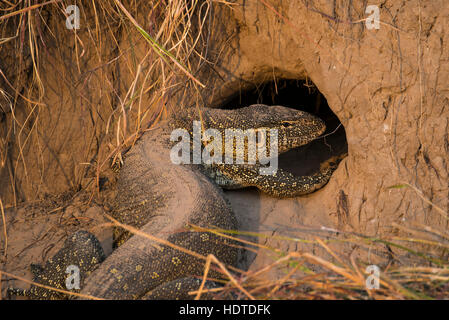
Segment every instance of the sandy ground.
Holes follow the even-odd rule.
[[[17,208],[5,209],[7,240],[7,249],[5,254],[5,238],[3,232],[0,243],[1,247],[0,268],[5,271],[32,281],[32,275],[30,271],[30,263],[42,264],[56,253],[62,246],[66,238],[74,232],[80,229],[88,230],[96,235],[102,244],[105,253],[109,254],[112,250],[112,229],[105,225],[106,221],[102,214],[102,207],[95,205],[86,205],[88,198],[84,195],[79,195],[74,197],[64,196],[21,205]],[[2,297],[6,297],[6,287],[26,288],[30,286],[26,283],[6,276],[2,276],[1,286],[2,292]]]

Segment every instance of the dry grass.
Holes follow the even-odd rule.
[[[112,224],[159,244],[168,246],[205,261],[204,272],[200,289],[189,293],[198,300],[206,291],[217,299],[290,299],[347,299],[351,300],[358,299],[364,300],[371,299],[446,299],[449,286],[449,262],[441,257],[446,256],[449,245],[449,234],[437,232],[429,227],[419,226],[414,229],[404,230],[412,234],[420,233],[421,237],[370,238],[359,234],[341,232],[343,236],[310,237],[298,238],[285,237],[231,230],[222,230],[191,225],[191,232],[210,232],[231,240],[239,247],[273,257],[272,262],[256,270],[245,271],[222,263],[213,255],[205,256],[145,233],[131,226],[122,224],[108,216]],[[342,244],[357,245],[359,252],[369,248],[374,258],[376,251],[385,251],[385,247],[395,249],[393,254],[379,265],[380,273],[378,289],[370,289],[366,286],[369,275],[367,267],[374,264],[368,259],[354,258],[353,254],[343,253]],[[328,254],[311,254],[312,250],[299,250],[292,252],[287,252],[278,248],[249,241],[240,237],[249,235],[264,240],[276,240],[277,242],[300,243],[309,246],[319,246]],[[211,279],[222,283],[223,287],[208,289],[203,287],[211,268],[223,275],[223,280]],[[0,275],[12,278],[49,289],[53,288],[38,284],[13,274],[0,270]],[[94,297],[54,289],[57,291],[85,299],[98,299]],[[431,240],[436,235],[446,239],[439,241]],[[269,274],[275,272],[279,275],[276,281]],[[423,245],[420,250],[417,250],[417,243]]]
[[[41,159],[41,171],[45,168],[45,155],[41,151],[46,142],[42,138],[42,131],[46,128],[40,128],[40,115],[42,108],[48,108],[44,101],[48,90],[42,81],[41,68],[49,46],[66,41],[73,41],[75,64],[79,73],[74,79],[66,76],[63,80],[76,86],[88,74],[96,73],[100,79],[98,86],[109,86],[116,94],[116,107],[100,115],[106,123],[99,128],[107,138],[100,146],[96,163],[84,163],[85,166],[94,166],[97,174],[96,184],[99,190],[99,176],[109,163],[121,163],[121,153],[135,142],[142,132],[155,123],[167,112],[165,108],[168,99],[174,95],[182,96],[182,92],[189,88],[205,87],[192,72],[198,66],[191,63],[204,59],[203,52],[197,50],[196,45],[205,41],[202,29],[210,12],[210,2],[177,0],[173,1],[156,0],[149,3],[145,9],[134,1],[121,1],[115,0],[86,2],[79,8],[85,35],[81,38],[76,29],[70,31],[72,39],[67,39],[60,36],[49,16],[58,22],[64,22],[68,15],[65,10],[73,1],[48,1],[38,4],[27,1],[3,2],[0,7],[0,53],[13,59],[4,62],[15,66],[0,65],[0,94],[4,97],[0,111],[7,115],[5,131],[0,134],[0,152],[1,166],[9,171],[11,191],[16,192],[16,172],[23,172],[25,181],[29,180],[29,161],[26,154],[31,148]],[[114,84],[116,75],[103,71],[114,66],[116,62],[126,60],[125,56],[133,57],[125,63],[132,80],[123,96],[119,95]],[[96,53],[97,67],[88,71],[81,71],[82,59],[88,49]],[[139,46],[146,41],[148,50],[142,58],[136,54],[134,45],[126,46],[123,35],[132,35]],[[139,16],[141,11],[149,11],[148,16],[139,18],[147,23],[142,27],[132,16]],[[110,52],[110,42],[116,55],[104,57],[104,52]],[[13,162],[10,154],[11,146],[18,150]],[[75,89],[72,94],[83,97],[85,93]],[[70,181],[74,189],[79,181]],[[15,193],[13,205],[17,205],[17,197]],[[99,112],[92,106],[92,113]],[[191,31],[193,25],[198,27]]]
[[[276,237],[262,234],[200,228],[194,227],[198,231],[209,231],[243,243],[247,246],[258,249],[259,254],[269,253],[274,257],[272,263],[259,269],[239,273],[236,277],[239,281],[239,287],[243,288],[256,299],[446,299],[449,287],[449,261],[447,261],[448,240],[449,234],[436,231],[426,226],[417,226],[415,229],[404,228],[411,235],[419,232],[419,236],[380,238],[371,238],[358,234],[341,232],[344,237],[315,237],[311,240],[307,237],[302,238]],[[307,246],[318,245],[325,250],[327,254],[311,254],[312,250],[301,250],[294,252],[286,252],[279,249],[245,241],[231,235],[251,235],[259,238],[291,243],[301,243]],[[368,289],[367,280],[370,275],[367,267],[375,264],[369,261],[376,255],[376,251],[384,251],[394,249],[394,253],[378,265],[380,273],[380,289]],[[226,293],[233,292],[240,298],[239,289],[229,285],[212,291]],[[372,256],[354,259],[354,252],[361,252],[365,250],[372,252]],[[350,254],[343,252],[342,244],[351,244],[358,248]],[[269,272],[275,271],[279,275],[278,280],[270,280]],[[436,234],[441,241],[434,241]]]

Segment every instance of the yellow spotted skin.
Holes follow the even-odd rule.
[[[165,283],[163,286],[160,286],[149,292],[142,297],[143,300],[187,300],[192,299],[197,295],[192,293],[198,290],[201,284],[201,280],[194,278],[182,278]],[[204,288],[205,290],[210,289],[216,288],[217,286],[214,282],[210,281],[206,281]],[[201,299],[210,299],[214,297],[209,293],[201,293]]]
[[[325,128],[323,121],[307,113],[279,106],[254,105],[234,110],[202,109],[200,113],[195,109],[183,109],[176,113],[172,119],[160,123],[158,127],[146,133],[129,151],[119,174],[116,197],[112,216],[120,222],[138,228],[143,232],[206,257],[211,254],[226,265],[235,265],[238,253],[236,243],[212,233],[192,231],[189,226],[238,230],[236,219],[220,188],[237,188],[254,186],[273,196],[290,197],[309,193],[321,187],[328,181],[336,166],[329,166],[312,176],[296,177],[279,169],[275,176],[259,176],[260,163],[249,165],[212,165],[203,167],[195,165],[176,165],[170,161],[170,150],[173,144],[170,140],[170,134],[174,129],[183,128],[192,133],[192,120],[202,120],[204,129],[214,128],[222,132],[228,128],[251,129],[278,128],[278,149],[281,153],[314,140],[324,132]],[[133,235],[118,228],[114,233],[117,248],[87,279],[81,293],[108,299],[188,299],[193,297],[187,293],[197,289],[204,271],[204,260],[141,236]],[[213,271],[208,274],[212,278],[221,278],[222,274]],[[248,157],[247,150],[232,150],[234,154],[241,151]]]
[[[68,266],[75,266],[79,268],[80,282],[81,287],[84,281],[96,267],[100,263],[104,261],[105,257],[102,247],[96,237],[92,234],[84,230],[80,230],[68,238],[65,242],[63,247],[50,259],[46,263],[43,267],[35,264],[31,265],[31,270],[34,275],[34,282],[51,287],[67,291],[76,292],[80,291],[75,289],[69,290],[66,285],[66,279],[70,274],[66,272]],[[27,290],[12,288],[7,289],[10,295],[19,295],[26,296],[31,299],[52,300],[69,298],[69,296],[62,293],[33,285]]]
[[[238,109],[231,110],[211,109],[203,109],[201,113],[194,109],[187,109],[176,113],[175,117],[172,123],[172,128],[185,128],[192,136],[193,120],[202,121],[203,131],[212,128],[217,129],[222,136],[223,143],[221,149],[225,150],[224,136],[225,130],[231,128],[245,130],[252,129],[256,130],[263,129],[277,129],[278,135],[278,153],[281,154],[287,151],[309,143],[324,133],[326,126],[322,120],[308,113],[281,106],[270,106],[258,104]],[[247,187],[255,187],[272,196],[282,198],[293,197],[308,194],[320,188],[327,183],[337,166],[333,164],[328,166],[310,176],[295,176],[279,168],[275,175],[261,175],[259,169],[263,166],[257,160],[256,164],[221,164],[203,165],[203,172],[222,188],[229,189],[237,189]],[[248,159],[248,153],[247,146],[240,143],[240,147],[247,148],[242,151],[246,163]],[[265,136],[267,149],[270,147],[270,139]],[[238,146],[234,145],[233,154],[234,159],[239,150],[235,150]]]

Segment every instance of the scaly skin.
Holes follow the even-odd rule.
[[[278,153],[281,154],[289,150],[309,143],[321,135],[326,129],[324,122],[320,119],[305,112],[279,106],[268,106],[260,104],[233,110],[205,109],[200,116],[197,110],[193,109],[184,110],[176,114],[171,124],[172,128],[184,128],[192,134],[192,121],[201,119],[204,131],[210,128],[217,129],[223,136],[226,129],[234,128],[243,130],[252,129],[258,130],[263,128],[268,129],[277,129],[278,135]],[[257,161],[254,165],[246,164],[242,165],[234,164],[220,164],[204,165],[203,172],[221,187],[225,189],[236,189],[248,187],[255,187],[272,196],[282,198],[293,197],[310,193],[320,188],[328,182],[336,166],[330,166],[310,176],[295,176],[279,168],[274,175],[261,175],[259,169],[264,166]],[[225,150],[224,138],[222,140],[221,150]],[[247,163],[247,150],[244,150],[245,158]],[[234,158],[237,151],[234,144]],[[269,149],[269,139],[267,139],[267,149]]]
[[[202,168],[192,165],[175,165],[170,160],[170,134],[173,129],[184,128],[192,133],[192,121],[202,119],[203,129],[214,128],[222,133],[229,128],[251,129],[278,128],[278,149],[280,153],[308,143],[322,134],[326,128],[323,121],[307,113],[279,106],[252,105],[248,107],[235,110],[201,109],[201,117],[196,109],[181,110],[168,122],[162,122],[159,128],[146,133],[128,153],[118,181],[118,192],[113,216],[121,222],[138,228],[144,232],[203,255],[214,254],[220,261],[231,265],[235,263],[237,251],[230,241],[206,232],[190,232],[184,227],[189,224],[226,229],[238,229],[234,215],[217,184],[225,188],[236,188],[255,186],[264,192],[276,197],[290,197],[310,193],[326,184],[336,166],[330,166],[311,176],[296,177],[279,169],[273,176],[259,175],[260,163],[240,165],[228,164],[213,164]],[[112,253],[88,279],[82,293],[110,299],[163,298],[187,298],[187,291],[194,290],[200,283],[191,276],[202,276],[204,261],[137,235],[131,236],[125,232],[117,233],[119,241],[125,243]],[[218,273],[210,276],[219,277]],[[234,149],[234,154],[240,150]]]
[[[34,277],[33,281],[40,284],[67,291],[66,284],[66,278],[68,275],[66,272],[68,266],[73,265],[77,266],[80,271],[80,286],[82,286],[85,279],[95,268],[99,264],[105,260],[105,256],[102,248],[96,237],[92,234],[84,230],[80,230],[75,233],[66,240],[63,247],[50,259],[46,263],[43,267],[34,263],[31,267]],[[61,299],[66,296],[62,293],[33,285],[27,290],[12,288],[8,288],[8,294],[26,296],[31,299],[54,300]],[[73,292],[79,292],[79,290],[74,289]]]

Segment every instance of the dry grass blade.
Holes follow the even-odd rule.
[[[197,292],[196,290],[196,295],[195,300],[199,300],[203,292],[205,283],[210,269],[210,265],[212,261],[213,262],[217,264],[223,272],[227,275],[231,282],[233,284],[251,300],[255,300],[255,299],[247,290],[242,287],[239,283],[229,272],[226,268],[214,255],[210,254],[209,254],[206,260],[205,269],[203,276],[202,282]]]
[[[199,81],[199,80],[195,78],[189,70],[179,61],[170,52],[165,49],[144,30],[137,22],[119,0],[114,0],[117,5],[124,13],[131,22],[144,37],[150,44],[156,53],[167,63],[168,63],[165,58],[164,54],[168,56],[179,69],[184,73],[193,81],[199,85],[204,88],[206,86]]]
[[[196,293],[195,300],[199,300],[203,292],[205,283],[210,269],[210,265],[212,260],[211,255],[208,255],[205,265],[204,270],[202,281],[200,287]]]
[[[399,184],[391,186],[388,188],[391,189],[391,188],[400,189],[406,187],[413,189],[422,200],[436,209],[439,214],[444,218],[449,220],[449,213],[444,210],[440,207],[426,198],[420,190],[414,186],[408,183],[402,183],[404,184]]]
[[[278,252],[282,252],[281,251],[275,248],[271,248],[267,246],[257,243],[234,237],[227,234],[228,233],[232,233],[242,235],[247,235],[248,233],[243,232],[239,231],[231,230],[216,229],[200,227],[200,226],[192,224],[188,224],[192,229],[193,230],[200,232],[209,232],[234,241],[240,242],[249,246],[271,250]],[[246,248],[247,250],[251,250],[250,248]],[[252,235],[256,233],[251,233]]]
[[[317,256],[313,255],[309,253],[303,253],[302,256],[307,259],[315,263],[325,267],[328,269],[333,271],[341,275],[350,280],[357,285],[363,287],[365,282],[365,279],[361,278],[357,275],[352,274],[352,272],[340,267]]]
[[[275,286],[268,294],[268,298],[274,295],[275,292],[279,290],[282,285],[299,269],[301,265],[299,264],[298,264],[287,273],[289,274],[286,275],[281,279],[279,281]]]
[[[190,255],[198,259],[202,260],[207,261],[207,257],[185,248],[174,244],[168,241],[154,236],[144,232],[131,226],[121,223],[107,214],[103,213],[105,217],[111,221],[115,226],[122,228],[136,235],[141,236],[148,239],[161,244],[165,245],[174,249]],[[223,264],[216,259],[211,260],[218,265],[222,270],[226,269]],[[232,266],[228,266],[229,269],[240,273],[242,271]],[[226,270],[225,274],[229,276],[229,274]]]
[[[49,4],[60,2],[63,0],[50,0],[52,1],[48,1],[38,4],[32,5],[28,7],[0,16],[0,21],[17,15],[22,14],[27,12]]]
[[[4,255],[6,258],[8,246],[8,238],[7,234],[6,221],[3,204],[1,197],[0,200],[0,208],[2,216],[3,229],[5,241],[4,250]]]
[[[198,259],[200,259],[206,261],[207,259],[206,257],[197,253],[182,247],[176,245],[166,240],[153,236],[131,226],[124,224],[121,223],[107,214],[103,213],[105,217],[111,221],[115,226],[122,228],[134,234],[148,239],[155,242],[165,245],[174,249],[190,255]]]
[[[315,239],[322,247],[336,259],[339,263],[347,268],[349,268],[348,267],[327,245],[320,239],[316,237]]]
[[[295,253],[290,253],[285,256],[277,260],[271,264],[265,266],[259,270],[248,275],[247,278],[248,279],[257,277],[264,273],[265,273],[272,269],[276,266],[280,264],[289,261],[292,257],[296,257],[299,255]]]

